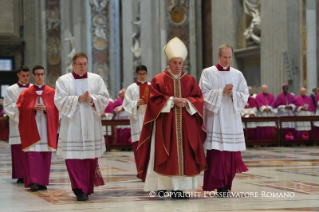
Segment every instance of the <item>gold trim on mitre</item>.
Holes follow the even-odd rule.
[[[188,53],[187,48],[183,41],[182,41],[177,37],[175,37],[169,41],[163,49],[166,56],[168,60],[169,61],[170,61],[175,58],[182,58],[183,60],[183,62],[186,58]]]

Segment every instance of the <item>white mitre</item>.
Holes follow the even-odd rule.
[[[175,37],[169,41],[164,48],[164,52],[168,60],[169,61],[170,61],[175,58],[182,58],[184,62],[185,58],[186,59],[188,51],[187,52],[187,48],[185,45],[178,37]]]

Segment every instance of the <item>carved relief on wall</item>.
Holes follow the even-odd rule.
[[[140,1],[138,1],[137,12],[135,19],[135,21],[131,21],[132,26],[133,24],[132,42],[131,50],[133,54],[133,71],[135,71],[136,67],[140,65],[141,63],[141,48],[140,41],[141,29],[140,10]]]
[[[108,2],[107,0],[90,0],[91,9],[94,11],[98,13],[102,12],[103,9],[107,6]]]
[[[260,44],[261,40],[260,35],[261,23],[260,10],[260,0],[244,0],[243,2],[244,6],[244,10],[246,14],[252,17],[250,24],[246,30],[245,29],[244,35],[246,39],[247,40],[251,40],[256,43],[259,44]]]
[[[94,48],[101,51],[106,49],[108,40],[107,37],[107,17],[101,14],[97,14],[99,15],[94,16],[92,22],[92,30],[93,44]]]
[[[188,1],[186,0],[168,0],[168,7],[169,19],[170,23],[176,26],[180,26],[184,24],[186,21],[187,17],[188,5]]]
[[[61,22],[60,19],[60,15],[58,7],[54,7],[54,9],[49,9],[47,12],[47,30],[49,31],[53,30],[57,30],[59,27]]]
[[[109,70],[109,69],[106,63],[100,64],[97,62],[95,62],[93,66],[94,73],[95,73],[101,76],[103,79],[107,87],[109,85],[108,78],[107,78]]]
[[[75,45],[75,39],[70,32],[69,35],[70,33],[69,37],[64,39],[64,41],[69,42],[70,44],[71,50],[69,54],[67,55],[68,59],[66,62],[67,66],[65,72],[66,73],[71,73],[73,71],[72,60],[73,57],[76,52]]]
[[[61,54],[61,50],[60,39],[54,36],[48,38],[48,48],[47,53],[48,61],[50,65],[56,65],[60,63]]]

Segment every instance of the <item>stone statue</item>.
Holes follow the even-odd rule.
[[[107,5],[108,1],[106,0],[90,0],[90,3],[92,10],[98,13],[100,13]]]
[[[247,40],[251,39],[253,41],[259,45],[261,41],[260,34],[260,26],[261,22],[260,13],[260,1],[262,0],[245,0],[243,1],[244,5],[244,9],[245,13],[252,17],[252,20],[248,28],[245,30],[244,35]]]
[[[47,18],[47,30],[50,31],[54,29],[58,29],[58,26],[59,28],[61,22],[60,21],[59,9],[56,6],[54,9],[48,10],[47,15],[48,13]]]
[[[132,53],[133,51],[134,57],[139,58],[141,55],[141,49],[139,40],[140,38],[140,26],[141,22],[139,17],[137,17],[135,22],[131,22],[132,24],[136,26],[136,31],[132,33],[133,44],[131,48]]]
[[[137,66],[141,64],[141,50],[140,39],[141,29],[140,10],[140,1],[138,1],[137,12],[136,16],[136,20],[131,22],[132,25],[135,26],[135,30],[133,30],[132,39],[132,45],[131,50],[133,54],[133,72]]]
[[[72,49],[71,51],[67,56],[69,59],[67,63],[68,64],[69,64],[66,68],[66,73],[71,73],[73,70],[72,63],[72,59],[75,53],[76,53],[75,44],[75,39],[70,32],[70,36],[69,38],[65,38],[64,41],[70,41],[70,44]]]

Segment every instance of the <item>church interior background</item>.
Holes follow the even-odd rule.
[[[164,70],[168,63],[162,49],[170,39],[177,36],[187,45],[188,55],[182,70],[199,80],[203,69],[218,64],[218,46],[226,42],[234,47],[234,56],[232,67],[239,69],[244,74],[248,85],[252,86],[254,93],[260,93],[262,84],[267,84],[269,92],[275,95],[281,92],[282,84],[288,83],[290,91],[298,95],[301,87],[306,87],[309,95],[312,88],[319,84],[319,66],[317,62],[319,58],[319,1],[313,0],[0,0],[0,91],[2,99],[6,87],[16,82],[16,70],[21,65],[26,65],[30,68],[36,65],[43,65],[47,71],[46,84],[54,88],[59,76],[72,72],[71,60],[75,52],[85,52],[88,56],[89,71],[101,75],[111,95],[116,99],[119,89],[127,87],[136,80],[134,73],[135,67],[143,63],[148,69],[148,80]],[[305,148],[254,148],[243,152],[243,158],[251,172],[237,175],[233,186],[239,191],[259,192],[259,198],[243,198],[223,199],[199,197],[188,201],[173,201],[150,197],[143,190],[143,183],[135,177],[134,159],[131,152],[113,152],[103,155],[100,166],[107,186],[98,189],[89,202],[77,204],[69,188],[70,184],[63,161],[55,156],[52,160],[50,184],[51,190],[36,193],[24,192],[24,188],[11,182],[10,148],[8,144],[0,142],[0,183],[2,190],[0,210],[13,211],[71,211],[89,209],[100,211],[126,211],[213,211],[254,211],[263,209],[267,211],[298,210],[319,211],[319,183],[318,185],[319,159],[318,147]],[[267,192],[290,191],[296,196],[282,198],[262,197],[262,191]]]

